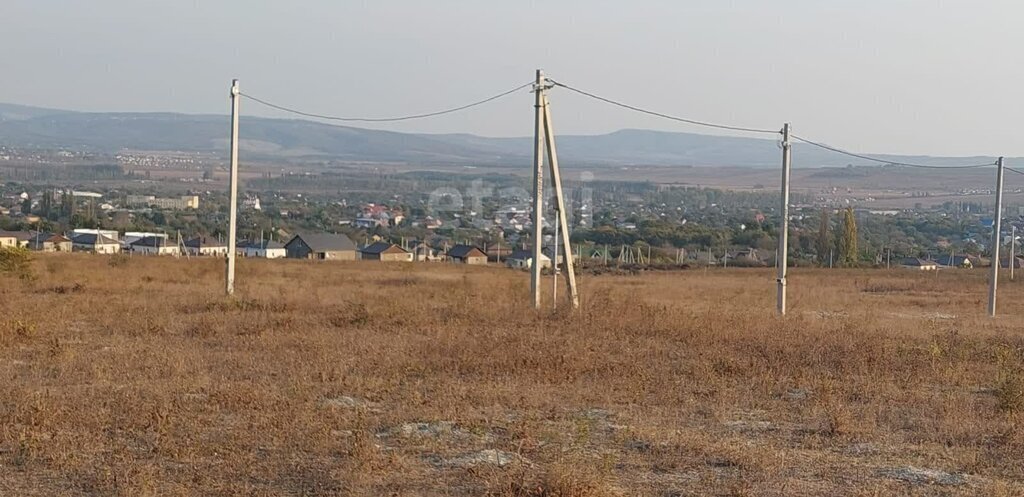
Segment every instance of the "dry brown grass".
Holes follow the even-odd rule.
[[[70,255],[37,259],[35,280],[0,279],[0,495],[471,495],[526,496],[708,495],[1024,495],[1024,392],[1024,319],[1013,314],[1024,283],[1004,283],[1001,318],[984,317],[984,273],[958,270],[934,276],[902,272],[796,270],[791,279],[791,314],[784,319],[773,316],[774,284],[769,270],[695,271],[637,276],[584,277],[581,313],[527,311],[527,275],[509,270],[431,265],[319,264],[302,261],[241,261],[237,298],[222,297],[220,261],[135,258],[113,267],[102,257]]]

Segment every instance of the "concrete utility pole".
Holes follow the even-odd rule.
[[[1014,281],[1015,252],[1016,248],[1015,243],[1015,225],[1011,225],[1011,241],[1009,257],[1009,273],[1010,281]]]
[[[997,162],[997,173],[995,209],[993,223],[992,258],[988,310],[989,316],[996,317],[996,301],[999,269],[1000,263],[1001,227],[1002,199],[1004,172],[1004,160],[1001,156]]]
[[[779,260],[777,278],[777,311],[781,316],[786,314],[786,281],[788,261],[788,243],[790,178],[791,160],[790,124],[785,122],[782,132],[783,136],[782,147],[781,210],[782,221],[780,227],[778,253]]]
[[[557,263],[559,240],[558,240],[560,228],[559,218],[556,216],[555,223],[554,247],[552,263],[552,279],[553,283],[552,290],[552,308],[557,310],[557,298],[558,276],[558,261]]]
[[[561,226],[561,240],[564,254],[563,261],[571,305],[575,309],[579,307],[579,297],[576,282],[570,236],[565,208],[565,201],[560,174],[549,102],[546,95],[542,95],[544,107],[544,128],[546,140],[548,161],[553,186],[555,191],[557,216],[556,226]],[[556,249],[553,260],[557,274],[557,251],[558,241],[556,241]],[[556,240],[559,235],[556,227]]]
[[[232,295],[234,291],[236,248],[236,233],[238,193],[238,153],[239,113],[240,93],[238,79],[232,81],[231,92],[231,115],[230,158],[230,196],[228,242],[228,247],[226,277],[226,295]]]
[[[533,196],[533,244],[531,272],[531,291],[533,295],[533,305],[538,311],[541,307],[541,275],[540,258],[542,247],[543,199],[543,156],[544,138],[542,134],[544,130],[544,95],[546,80],[541,69],[537,69],[534,89],[535,95],[535,126]]]

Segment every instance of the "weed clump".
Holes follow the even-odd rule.
[[[124,254],[119,253],[117,254],[110,255],[107,262],[110,267],[124,267],[129,263],[130,257]]]
[[[30,251],[24,247],[2,247],[0,250],[0,273],[16,276],[21,279],[26,280],[34,279],[34,274],[31,267],[32,256]]]

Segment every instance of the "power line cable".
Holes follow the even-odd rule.
[[[432,117],[453,113],[488,103],[531,86],[534,82],[530,82],[484,99],[460,106],[438,111],[425,113],[393,117],[376,118],[362,117],[344,117],[311,113],[272,103],[240,91],[240,95],[268,107],[302,116],[327,120],[350,122],[393,122],[411,120]]]
[[[1019,170],[1011,167],[1005,166],[1004,165],[1004,170],[1008,170],[1009,171],[1017,174],[1024,175],[1024,171]]]
[[[701,126],[720,129],[755,133],[770,134],[780,134],[779,130],[752,128],[720,124],[674,116],[638,107],[588,92],[548,78],[547,81],[556,86],[561,87],[584,96],[610,104],[637,112],[675,121]]]
[[[610,104],[638,112],[672,120],[696,125],[714,128],[738,131],[769,134],[779,134],[780,132],[776,130],[761,129],[719,124],[674,116],[634,106],[573,87],[569,85],[548,78],[549,82],[555,86],[564,88],[573,92]],[[837,153],[878,163],[918,168],[935,169],[964,169],[988,167],[995,165],[994,163],[963,165],[940,166],[910,163],[888,160],[850,152],[818,142],[801,137],[794,134],[792,138],[813,146]]]
[[[850,152],[818,142],[813,141],[793,134],[792,138],[807,144],[837,153],[853,157],[885,164],[894,165],[917,168],[934,169],[969,169],[995,166],[996,162],[982,164],[942,166],[932,165],[927,165],[894,161],[869,156]]]

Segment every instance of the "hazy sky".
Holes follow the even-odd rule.
[[[691,118],[773,129],[789,119],[797,133],[853,150],[876,153],[1024,155],[1024,66],[1022,62],[1024,4],[1017,0],[932,1],[920,0],[616,0],[493,1],[489,0],[314,0],[298,1],[222,0],[2,0],[0,101],[79,110],[159,111],[227,113],[230,78],[238,77],[245,92],[292,107],[325,114],[383,116],[434,110],[486,97],[530,80],[536,67],[569,84],[644,107]],[[424,132],[464,132],[500,136],[532,134],[532,97],[526,91],[470,112],[380,128]],[[634,114],[557,89],[551,95],[556,131],[567,134],[604,133],[624,127],[719,133]],[[277,112],[243,101],[243,114],[282,116]]]

